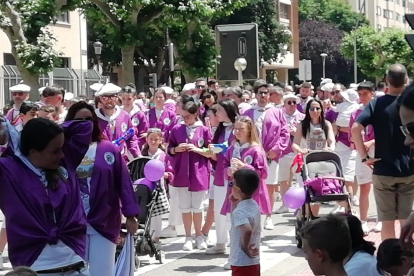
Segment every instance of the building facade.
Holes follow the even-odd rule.
[[[414,0],[346,0],[351,6],[354,11],[363,13],[369,21],[372,27],[379,31],[386,29],[391,27],[398,28],[409,31],[411,29],[405,20],[404,15],[406,13],[410,13],[414,12]]]
[[[299,62],[299,33],[298,10],[298,0],[276,0],[276,9],[278,12],[277,18],[279,22],[287,27],[288,32],[292,38],[292,44],[287,47],[287,53],[283,58],[277,57],[277,61],[270,63],[264,62],[260,71],[261,78],[265,78],[267,70],[275,70],[277,73],[277,77],[279,81],[288,84],[288,69],[298,68]]]
[[[76,11],[62,13],[59,17],[56,24],[51,27],[53,33],[56,38],[55,50],[62,52],[61,63],[60,68],[56,68],[51,72],[41,77],[39,81],[42,86],[49,84],[56,83],[62,85],[68,92],[72,92],[79,95],[86,85],[84,79],[88,78],[87,35],[87,30],[86,21],[82,15]],[[10,99],[10,93],[8,88],[20,82],[21,82],[20,74],[17,69],[15,60],[11,53],[11,45],[9,40],[5,33],[0,30],[0,107],[8,103]]]

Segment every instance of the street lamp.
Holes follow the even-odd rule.
[[[323,77],[325,80],[325,62],[327,55],[326,53],[321,53],[320,56],[322,57],[323,67]]]
[[[100,66],[100,57],[102,50],[103,44],[99,41],[97,41],[93,44],[96,57],[96,71],[100,74],[102,74],[102,70]]]
[[[242,72],[246,69],[247,65],[247,62],[245,58],[238,58],[234,63],[234,67],[238,72],[238,78],[239,86],[242,87],[243,85],[243,79]]]

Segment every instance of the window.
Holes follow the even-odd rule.
[[[289,6],[285,4],[282,4],[281,2],[280,7],[279,14],[280,18],[289,19]]]
[[[393,13],[392,11],[388,11],[388,17],[386,18],[390,19],[393,19],[394,18]]]
[[[377,10],[376,15],[381,16],[382,8],[379,6],[377,6]]]
[[[58,16],[57,21],[57,22],[62,23],[70,23],[69,18],[69,11],[67,11],[62,13]]]
[[[402,21],[401,20],[401,15],[398,13],[396,13],[395,16],[395,20],[398,22]]]
[[[384,18],[388,18],[389,14],[389,11],[387,9],[383,9],[383,16]]]
[[[16,63],[15,59],[11,53],[4,53],[3,56],[4,61],[4,65],[16,65]]]
[[[61,62],[60,66],[56,67],[59,68],[68,68],[72,67],[70,65],[70,58],[64,57],[60,57],[62,58],[59,58]]]

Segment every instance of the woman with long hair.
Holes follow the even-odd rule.
[[[154,108],[151,108],[148,112],[148,128],[157,128],[161,129],[164,137],[166,137],[165,135],[170,130],[170,125],[174,120],[175,116],[175,112],[165,108],[165,103],[167,96],[165,90],[161,88],[155,90],[153,98],[154,104]]]
[[[200,101],[203,107],[201,110],[202,110],[201,115],[201,120],[204,122],[207,115],[207,112],[210,107],[217,102],[218,98],[216,93],[214,90],[207,88],[206,88],[202,90],[200,96]]]
[[[211,190],[213,194],[211,198],[214,204],[214,217],[217,239],[216,245],[205,252],[208,254],[224,254],[226,251],[226,243],[228,240],[226,225],[226,216],[221,214],[221,209],[225,201],[227,192],[228,184],[223,177],[224,169],[224,153],[219,153],[214,156],[216,160],[212,162],[213,168],[213,186]],[[226,142],[230,145],[233,140],[233,134],[234,124],[239,114],[239,110],[236,103],[231,99],[223,99],[218,102],[217,107],[217,117],[220,122],[214,134],[212,142],[214,144],[220,144]],[[204,229],[203,235],[208,235],[208,229]]]
[[[367,241],[364,238],[364,232],[362,228],[362,224],[360,220],[355,216],[348,214],[340,214],[346,217],[350,233],[351,241],[351,250],[347,257],[344,260],[344,268],[348,276],[357,276],[361,275],[368,276],[378,276],[377,267],[377,263],[376,259],[374,255],[376,249],[373,242]]]
[[[83,207],[87,217],[87,250],[86,259],[89,264],[89,268],[92,275],[112,276],[114,269],[114,257],[116,249],[116,243],[121,227],[121,212],[126,218],[126,226],[128,231],[132,234],[137,230],[137,223],[135,218],[139,213],[139,208],[134,194],[130,177],[127,167],[118,147],[110,141],[105,140],[98,123],[98,118],[92,106],[84,102],[79,102],[72,105],[69,109],[67,114],[66,121],[80,120],[92,122],[92,138],[90,141],[89,148],[76,170],[77,175],[80,186],[80,191]]]
[[[40,275],[60,275],[64,273],[72,275],[89,275],[89,270],[85,267],[86,233],[86,220],[82,206],[76,170],[88,148],[92,132],[91,123],[85,121],[67,122],[60,126],[49,120],[42,118],[36,118],[27,122],[20,135],[8,121],[1,116],[0,145],[8,144],[8,149],[0,159],[0,207],[7,223],[8,245],[9,258],[13,267],[20,266],[30,267]]]

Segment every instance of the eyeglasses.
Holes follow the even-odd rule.
[[[309,110],[312,111],[316,111],[317,112],[321,110],[321,108],[319,107],[310,107]]]
[[[210,99],[212,96],[213,95],[204,95],[202,98],[202,100]]]
[[[264,96],[269,94],[269,92],[267,91],[258,91],[257,94]]]
[[[287,104],[290,105],[296,105],[297,104],[296,101],[288,101]]]
[[[113,100],[117,98],[117,95],[105,95],[100,97],[102,98],[102,99],[106,101],[107,100]]]
[[[400,126],[400,129],[403,134],[405,137],[410,136],[414,137],[414,122],[410,123],[406,125]]]
[[[14,97],[18,96],[22,96],[27,93],[21,92],[13,92],[12,94]]]

